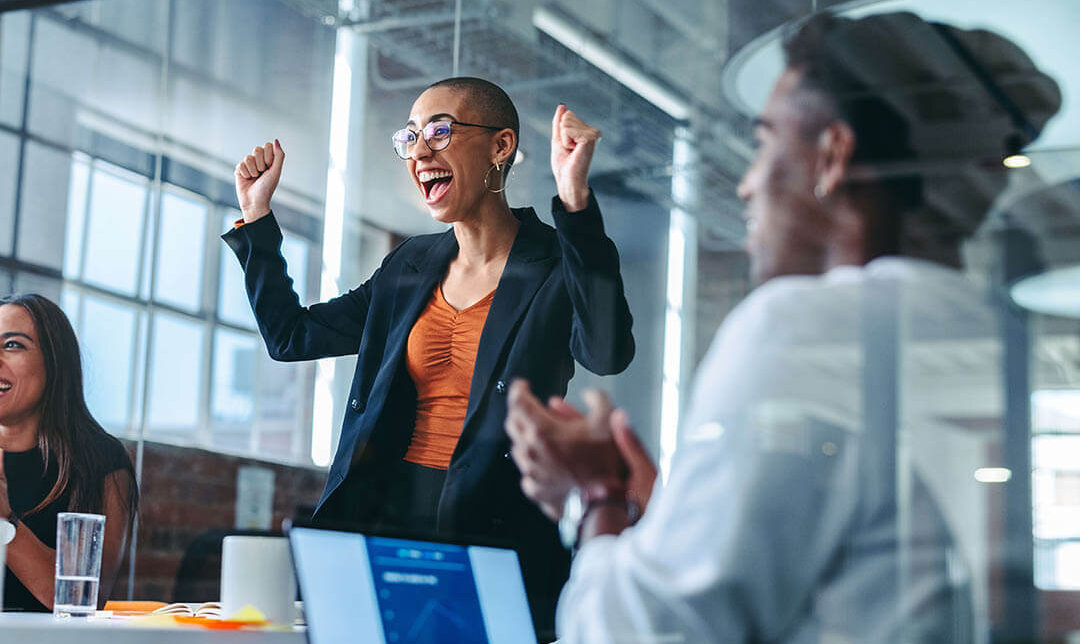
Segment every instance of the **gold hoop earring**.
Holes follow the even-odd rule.
[[[486,190],[492,193],[498,194],[505,190],[505,178],[502,179],[500,187],[497,189],[492,189],[489,182],[492,170],[494,170],[501,173],[501,168],[497,160],[495,160],[492,166],[490,166],[484,176],[484,185]]]

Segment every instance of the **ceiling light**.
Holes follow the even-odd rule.
[[[977,469],[974,474],[975,480],[982,483],[1005,483],[1011,479],[1011,469],[1000,467],[988,467]]]
[[[537,7],[533,13],[532,21],[534,26],[637,94],[674,118],[680,120],[689,120],[693,110],[687,101],[664,87],[641,71],[640,66],[613,49],[600,38],[588,32],[578,24],[545,7]]]
[[[1009,292],[1012,299],[1018,306],[1038,313],[1080,319],[1080,265],[1065,267],[1052,269],[1020,280],[1011,286]]]
[[[1029,167],[1031,165],[1031,161],[1029,157],[1023,154],[1013,154],[1004,158],[1002,162],[1005,167],[1012,169]]]

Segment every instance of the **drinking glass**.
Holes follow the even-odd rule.
[[[105,523],[105,515],[74,513],[59,513],[57,520],[56,560],[54,605],[53,612],[55,616],[86,616],[94,613],[97,605]]]

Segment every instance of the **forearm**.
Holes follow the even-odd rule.
[[[598,205],[594,197],[590,196],[587,207],[579,212],[567,212],[556,199],[553,203],[553,215],[562,252],[562,265],[564,281],[573,308],[572,353],[580,363],[594,373],[604,375],[621,372],[632,360],[635,350],[632,328],[632,317],[625,297],[618,252],[613,241],[606,234]]]
[[[272,216],[245,225],[221,236],[237,257],[243,270],[246,289],[260,331],[272,358],[283,361],[293,361],[352,354],[356,352],[367,311],[366,291],[349,293],[324,303],[305,308],[300,303],[281,252],[282,232]]]
[[[7,566],[18,579],[34,596],[39,601],[48,608],[52,609],[54,597],[55,569],[56,551],[43,543],[37,537],[24,523],[19,522],[15,537],[7,546],[6,555]]]

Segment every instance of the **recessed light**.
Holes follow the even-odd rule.
[[[988,467],[977,469],[974,474],[975,480],[982,483],[1005,483],[1011,479],[1011,469],[1000,467]]]
[[[1029,157],[1023,154],[1013,154],[1004,158],[1002,162],[1005,167],[1012,169],[1029,167],[1031,165],[1031,161]]]

